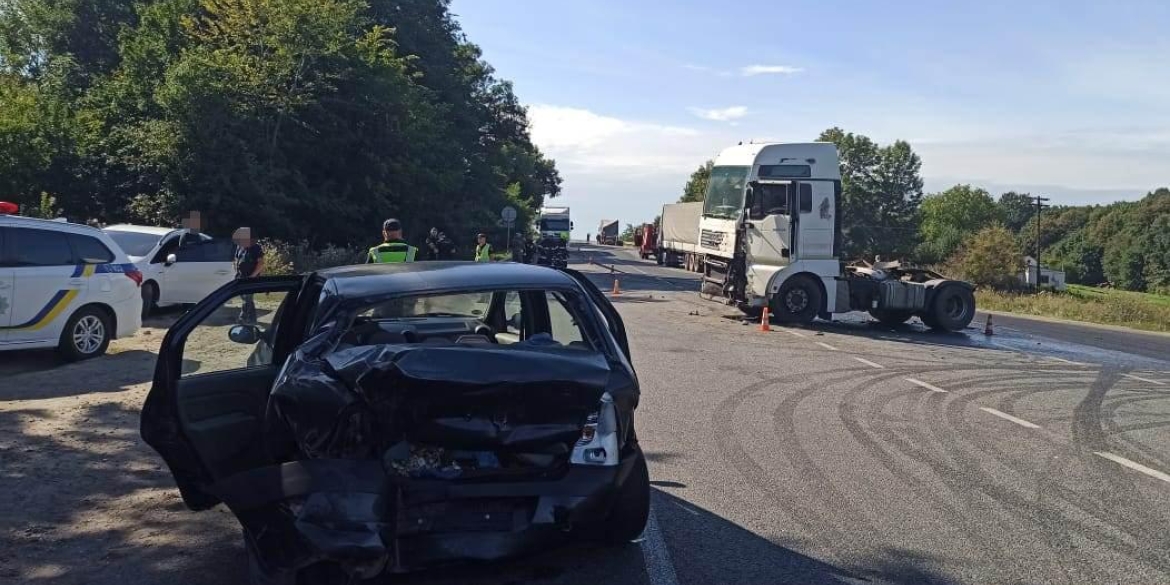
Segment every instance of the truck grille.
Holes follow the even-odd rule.
[[[701,245],[706,248],[719,248],[723,241],[725,235],[723,232],[719,232],[703,229],[705,230],[701,230],[700,239]]]

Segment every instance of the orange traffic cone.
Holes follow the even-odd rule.
[[[992,315],[988,314],[986,318],[985,324],[984,335],[989,336],[993,335],[993,326]]]
[[[765,306],[762,312],[760,327],[759,331],[764,332],[770,332],[770,313],[769,308]]]
[[[615,275],[613,283],[612,295],[616,296],[621,294],[619,280]]]

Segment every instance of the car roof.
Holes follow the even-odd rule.
[[[548,267],[507,262],[486,263],[441,261],[425,261],[405,263],[378,263],[330,268],[316,273],[331,282],[340,297],[349,298],[392,293],[414,293],[445,290],[474,290],[515,288],[549,288],[556,289],[577,288],[577,283],[570,275]]]
[[[141,233],[162,236],[178,230],[173,228],[150,226],[145,226],[130,224],[118,224],[107,226],[103,229],[108,230]]]
[[[0,225],[4,225],[12,227],[20,227],[35,228],[87,234],[93,235],[101,233],[101,230],[92,226],[64,221],[35,218],[25,216],[0,214]]]

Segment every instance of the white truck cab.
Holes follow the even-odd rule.
[[[712,169],[699,226],[699,248],[705,266],[702,293],[722,297],[750,314],[758,314],[765,307],[783,321],[809,322],[816,317],[857,310],[868,311],[884,323],[900,323],[917,314],[930,326],[951,330],[965,327],[975,315],[974,298],[970,284],[946,279],[931,271],[890,263],[876,268],[844,266],[840,260],[841,234],[838,204],[842,189],[838,153],[834,143],[749,143],[730,147],[719,154]]]

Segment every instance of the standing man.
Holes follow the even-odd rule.
[[[512,262],[525,263],[525,244],[523,235],[519,233],[514,235],[511,245]]]
[[[436,227],[432,227],[426,242],[428,249],[428,260],[454,260],[454,244],[446,235]]]
[[[263,248],[253,239],[250,227],[240,227],[233,234],[233,241],[236,245],[235,258],[236,279],[253,278],[260,276],[264,268]],[[255,324],[257,318],[253,295],[249,294],[241,295],[243,306],[239,321],[246,324]]]
[[[383,224],[383,243],[370,248],[366,263],[389,263],[414,262],[417,252],[417,248],[411,246],[402,239],[402,225],[397,219],[386,219]]]
[[[481,233],[477,235],[477,242],[474,259],[475,262],[490,262],[491,246],[487,242],[487,238],[486,234]]]

